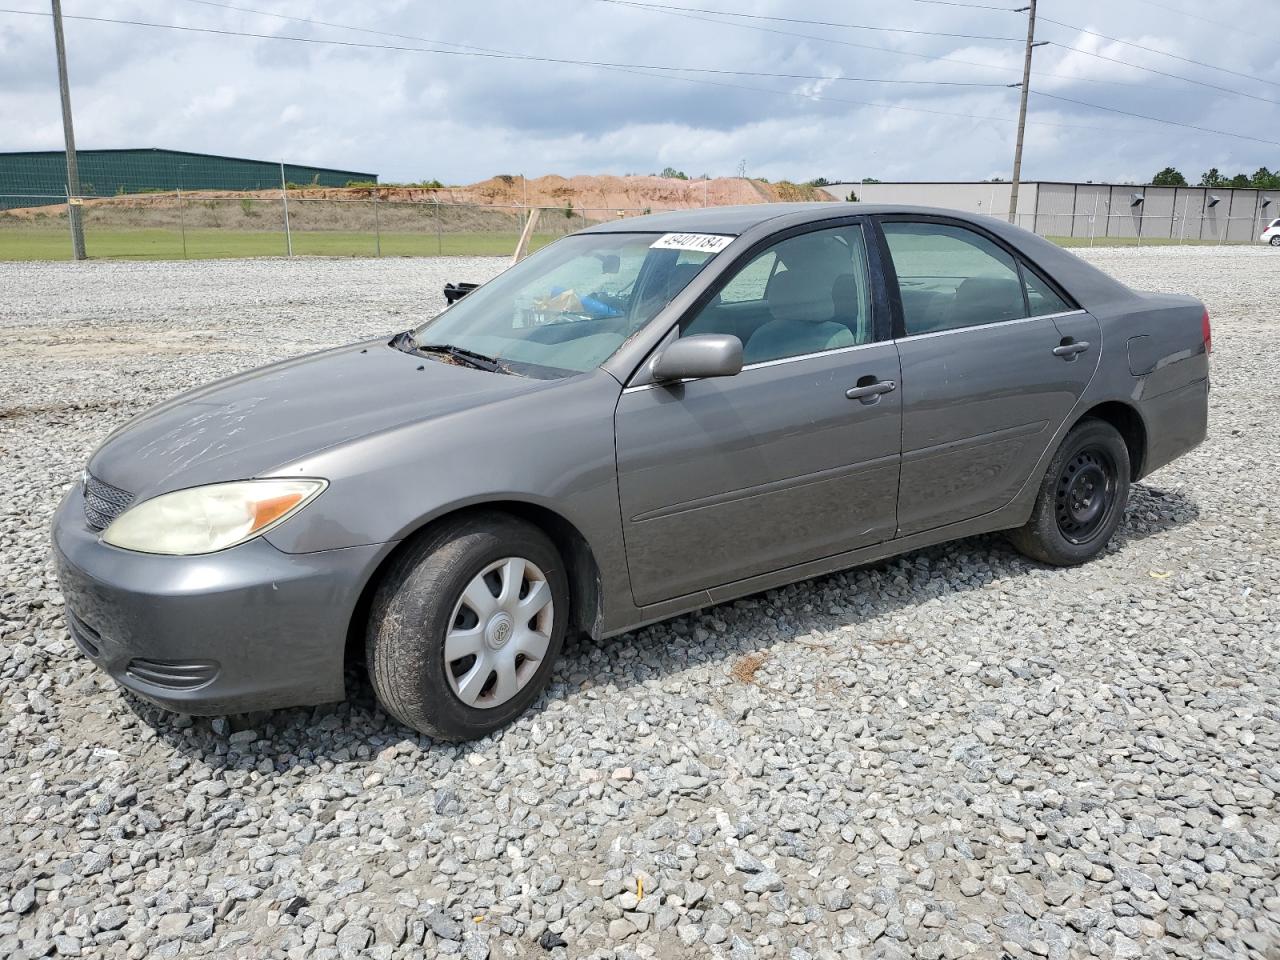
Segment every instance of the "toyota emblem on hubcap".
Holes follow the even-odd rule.
[[[511,637],[513,630],[513,622],[508,614],[500,613],[491,618],[486,631],[486,638],[491,648],[496,649],[502,647]]]

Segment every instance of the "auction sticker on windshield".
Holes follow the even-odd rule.
[[[663,249],[686,250],[713,253],[717,253],[733,241],[734,237],[705,234],[691,233],[667,233],[651,244],[651,249]]]

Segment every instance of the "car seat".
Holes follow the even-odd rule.
[[[856,345],[856,340],[849,327],[832,320],[834,313],[833,286],[821,278],[796,270],[787,270],[776,274],[771,278],[766,294],[766,300],[772,318],[753,333],[744,348],[744,362],[748,364]]]
[[[960,283],[956,290],[951,310],[946,315],[946,322],[936,329],[953,329],[1020,318],[1026,315],[1026,311],[1021,288],[1017,280],[1013,278],[979,276],[967,278]]]

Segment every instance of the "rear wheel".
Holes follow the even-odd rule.
[[[1280,235],[1276,235],[1271,238],[1269,242],[1271,246],[1280,247]]]
[[[428,532],[395,562],[376,591],[371,610],[365,650],[371,679],[381,704],[402,722],[433,737],[451,740],[475,739],[501,728],[525,711],[545,686],[562,645],[568,614],[568,584],[562,561],[550,540],[538,528],[502,514],[462,516]]]
[[[1121,521],[1129,492],[1130,463],[1127,446],[1116,428],[1101,420],[1087,417],[1070,430],[1046,470],[1031,517],[1026,525],[1009,533],[1009,538],[1016,548],[1031,558],[1055,565],[1075,565],[1091,559],[1103,551]]]

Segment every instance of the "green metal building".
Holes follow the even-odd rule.
[[[277,188],[281,185],[281,164],[274,162],[155,148],[131,149],[77,150],[81,194],[90,198],[132,193],[183,190],[255,190]],[[0,153],[0,210],[66,202],[66,154],[61,150]],[[377,174],[285,163],[284,178],[289,184],[341,187],[352,181],[377,181]]]

